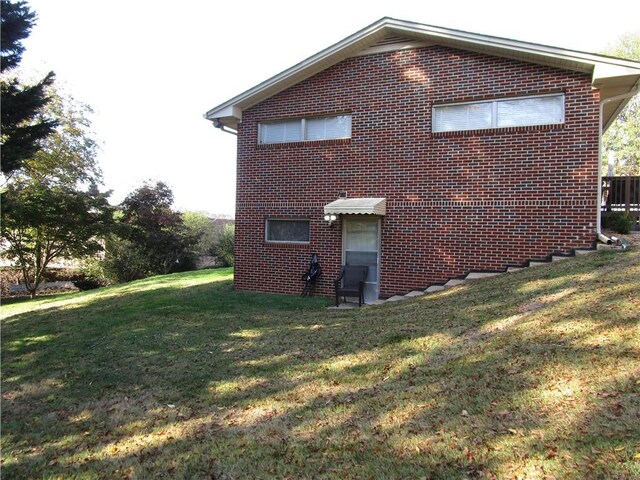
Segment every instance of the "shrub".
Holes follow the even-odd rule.
[[[109,285],[111,282],[106,277],[104,270],[103,260],[95,258],[91,258],[86,260],[85,260],[82,266],[82,270],[84,274],[86,280],[95,282],[100,284],[103,286]]]
[[[49,282],[62,281],[71,281],[82,280],[86,277],[84,273],[81,269],[75,268],[64,267],[62,268],[50,268],[52,267],[46,269],[44,275],[45,279]]]
[[[171,266],[170,273],[180,272],[184,272],[189,271],[196,270],[197,257],[194,252],[185,252],[180,255],[175,264]]]
[[[635,219],[626,213],[624,212],[607,212],[602,214],[602,228],[612,230],[618,233],[625,234],[629,233],[634,226]]]
[[[147,259],[141,254],[139,250],[132,242],[118,237],[113,236],[107,243],[103,266],[105,278],[111,283],[118,283],[131,281],[145,278],[148,274],[149,268]]]
[[[101,282],[94,280],[77,280],[79,281],[74,281],[73,283],[75,287],[82,291],[96,289],[101,287],[104,286]]]
[[[105,240],[104,253],[104,259],[92,259],[85,262],[83,270],[87,279],[92,280],[102,285],[115,284],[144,278],[148,275],[149,269],[147,261],[131,241],[121,238],[114,234],[110,234]]]

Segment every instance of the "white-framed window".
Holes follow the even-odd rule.
[[[259,143],[264,144],[294,142],[312,140],[342,139],[351,137],[351,115],[336,115],[323,117],[305,118],[291,120],[259,123]]]
[[[266,219],[265,228],[265,238],[266,242],[283,243],[309,243],[310,239],[310,220],[300,219]]]
[[[443,132],[512,127],[558,124],[564,123],[564,109],[565,99],[564,94],[551,94],[545,95],[460,103],[433,106],[432,127],[433,132]]]

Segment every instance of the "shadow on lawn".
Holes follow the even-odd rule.
[[[102,476],[245,478],[249,477],[472,478],[497,472],[506,478],[523,472],[534,479],[558,471],[584,479],[631,470],[634,440],[638,441],[638,377],[628,372],[637,358],[637,340],[612,341],[605,336],[636,321],[625,307],[639,283],[635,253],[635,277],[621,283],[622,269],[608,271],[611,277],[592,282],[593,264],[583,261],[569,273],[549,267],[545,272],[546,285],[532,286],[533,272],[502,277],[401,304],[344,312],[325,312],[321,303],[309,303],[296,298],[233,292],[227,282],[174,290],[166,288],[96,301],[80,309],[34,312],[11,319],[3,328],[3,450],[5,474],[14,477],[83,475],[87,471]],[[603,378],[589,379],[596,363]],[[601,268],[617,259],[601,256]],[[582,321],[590,324],[584,328],[573,328]]]

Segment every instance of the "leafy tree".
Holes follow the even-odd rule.
[[[4,255],[14,260],[22,272],[26,287],[32,298],[36,295],[37,288],[43,280],[46,267],[55,257],[72,258],[90,255],[102,249],[97,238],[107,230],[111,216],[106,194],[99,192],[96,186],[92,186],[84,192],[65,185],[50,186],[39,182],[17,182],[11,184],[2,196],[2,235],[7,245]]]
[[[613,152],[615,158],[614,175],[640,175],[640,93],[630,100],[625,108],[603,136],[603,145],[605,154],[603,155],[604,169],[609,156],[609,152]],[[616,45],[610,48],[605,54],[640,61],[640,33],[622,35]]]
[[[47,92],[54,80],[53,71],[46,75],[44,79],[32,86],[22,86],[17,78],[8,76],[8,72],[18,66],[24,51],[22,40],[28,37],[35,22],[36,16],[29,8],[26,2],[11,2],[2,0],[0,13],[1,19],[1,28],[0,61],[2,77],[0,81],[0,93],[2,100],[2,110],[0,116],[2,131],[1,137],[2,149],[2,173],[8,175],[20,168],[25,160],[33,157],[42,148],[40,142],[53,132],[57,124],[56,120],[42,116],[43,109],[49,101]]]
[[[198,239],[191,234],[185,226],[182,216],[179,212],[172,209],[173,199],[173,194],[169,186],[163,182],[152,184],[148,182],[127,196],[121,205],[123,230],[122,234],[124,238],[130,241],[147,261],[149,273],[166,274],[176,270],[179,265],[189,257],[193,246],[197,243]]]
[[[218,241],[216,248],[216,254],[224,266],[234,266],[234,249],[235,227],[233,224],[226,224]]]
[[[204,212],[191,211],[187,211],[182,213],[183,222],[190,235],[199,240],[194,244],[193,249],[194,254],[198,256],[205,256],[214,255],[216,239],[216,234],[212,220]]]
[[[41,150],[24,162],[24,168],[15,173],[2,196],[2,224],[0,228],[5,248],[4,255],[13,260],[22,272],[27,289],[34,298],[48,264],[55,258],[80,257],[93,254],[102,248],[98,239],[108,231],[112,223],[113,214],[107,200],[109,193],[100,192],[101,175],[95,159],[96,143],[88,129],[90,123],[86,116],[87,108],[70,99],[55,95],[55,101],[45,107],[60,116],[60,124],[51,136],[46,139]]]

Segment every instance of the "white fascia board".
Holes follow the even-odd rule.
[[[596,85],[603,80],[621,77],[640,77],[640,62],[634,62],[638,64],[635,69],[626,65],[613,65],[609,63],[599,63],[595,65],[593,77],[594,79],[594,84]],[[635,82],[631,82],[632,85]]]
[[[226,118],[234,118],[241,122],[242,116],[242,109],[232,104],[219,109],[215,109],[211,110],[205,114],[205,118],[209,120],[219,119]]]

